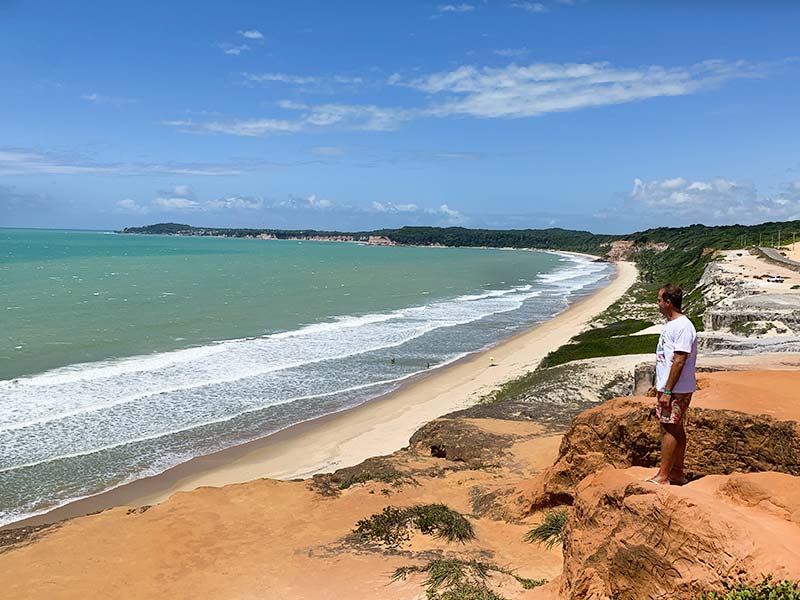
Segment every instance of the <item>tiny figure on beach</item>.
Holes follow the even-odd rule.
[[[495,358],[492,356],[490,356],[489,359],[489,366],[496,366]]]
[[[426,364],[426,369],[429,369],[431,364],[432,363],[428,362]]]
[[[657,400],[656,415],[661,426],[662,452],[659,472],[646,481],[661,485],[682,485],[688,482],[684,473],[684,462],[686,446],[685,418],[696,384],[697,335],[691,320],[682,313],[682,289],[669,282],[659,290],[657,302],[660,313],[668,320],[661,332],[656,351],[656,394]]]

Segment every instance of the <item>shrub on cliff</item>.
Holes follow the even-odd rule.
[[[798,589],[798,583],[786,580],[774,582],[772,576],[768,575],[759,583],[751,586],[742,584],[737,586],[726,586],[725,591],[720,593],[712,592],[703,595],[697,600],[800,600],[800,589]]]
[[[405,508],[386,506],[382,512],[358,522],[353,533],[364,540],[380,543],[388,547],[396,547],[410,538],[410,530],[417,529],[423,534],[445,539],[450,542],[456,541],[465,542],[475,538],[474,530],[470,522],[461,514],[440,503],[423,505],[415,505]]]
[[[518,576],[512,571],[490,563],[486,563],[473,560],[468,561],[457,559],[435,559],[422,566],[408,566],[397,569],[391,579],[396,580],[403,580],[412,573],[427,573],[427,577],[424,582],[426,589],[426,595],[429,600],[505,600],[501,596],[489,588],[488,581],[492,574],[500,574],[512,577],[525,589],[531,589],[544,584],[547,580],[534,580]]]
[[[539,543],[544,545],[547,549],[551,549],[557,544],[563,543],[563,531],[568,518],[568,509],[561,509],[547,512],[542,523],[528,532],[525,536],[525,540],[532,543]]]

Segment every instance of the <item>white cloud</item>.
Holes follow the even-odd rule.
[[[412,117],[411,112],[398,109],[386,108],[370,105],[323,104],[310,106],[282,100],[278,105],[285,110],[301,111],[303,113],[294,119],[246,119],[225,121],[197,122],[185,120],[161,122],[172,126],[183,132],[225,134],[250,137],[260,137],[273,134],[295,132],[337,126],[351,129],[371,131],[387,131],[396,128],[399,123]]]
[[[249,30],[239,30],[239,35],[245,38],[253,40],[261,40],[265,37],[263,35],[260,31],[253,29]]]
[[[193,197],[193,193],[191,188],[189,185],[185,185],[176,185],[172,187],[171,191],[174,196],[188,198]]]
[[[158,197],[151,203],[154,207],[167,210],[171,210],[183,212],[192,212],[202,210],[202,206],[197,202],[188,198],[178,197]]]
[[[618,68],[606,63],[535,63],[523,66],[513,64],[500,68],[462,66],[452,71],[432,74],[403,82],[395,78],[394,85],[402,85],[433,95],[442,95],[444,100],[425,109],[428,115],[441,117],[464,115],[482,118],[522,118],[595,106],[619,104],[663,96],[675,96],[692,94],[715,87],[730,79],[763,76],[767,68],[742,61],[731,62],[712,60],[685,67],[646,66],[637,68]]]
[[[233,119],[226,121],[194,122],[189,120],[167,121],[163,122],[184,132],[203,133],[221,133],[244,136],[262,136],[277,133],[289,133],[333,127],[355,130],[385,131],[395,129],[403,122],[421,118],[471,117],[476,118],[529,118],[556,112],[572,111],[592,107],[622,104],[654,98],[695,94],[717,87],[730,80],[765,77],[771,65],[737,61],[709,60],[683,67],[643,66],[636,68],[616,67],[608,63],[533,63],[526,65],[511,64],[501,68],[464,66],[448,71],[406,78],[396,72],[386,80],[387,84],[409,88],[426,94],[420,105],[409,107],[345,104],[338,103],[306,104],[285,100],[278,102],[279,108],[299,112],[290,118]],[[260,75],[242,74],[252,81],[274,81],[300,84],[318,81],[314,78],[294,76],[278,73],[265,73]]]
[[[506,48],[504,49],[497,49],[492,52],[496,55],[509,58],[522,56],[528,54],[529,50],[526,48]]]
[[[228,43],[221,43],[216,46],[222,50],[225,54],[239,56],[242,52],[250,50],[250,46],[246,44],[239,44],[239,45]]]
[[[241,83],[245,85],[268,84],[276,83],[300,86],[314,86],[318,88],[335,88],[341,86],[353,86],[363,84],[364,80],[362,77],[345,75],[307,76],[296,75],[278,72],[272,72],[254,73],[245,72],[240,73]]]
[[[318,77],[304,76],[299,76],[275,72],[277,73],[241,73],[242,80],[247,83],[274,83],[272,82],[300,85],[312,84],[319,81]]]
[[[122,105],[134,103],[135,100],[128,98],[108,96],[99,94],[95,92],[83,94],[79,97],[88,102],[95,104],[101,104]]]
[[[436,9],[441,13],[461,13],[470,12],[475,10],[475,6],[465,3],[458,4],[451,4],[439,5]]]
[[[371,205],[371,212],[375,212],[385,214],[414,214],[438,217],[443,224],[454,225],[459,225],[467,223],[469,219],[459,211],[451,208],[446,204],[442,204],[436,208],[425,208],[412,203],[404,204],[398,204],[391,202],[383,202],[373,201]]]
[[[274,201],[269,204],[269,208],[274,208],[294,210],[324,210],[334,207],[334,203],[328,199],[318,198],[315,194],[305,197],[290,196],[287,200]]]
[[[118,201],[116,207],[116,212],[119,212],[127,214],[146,214],[148,211],[147,207],[139,204],[134,200],[130,198],[125,198],[125,199]]]
[[[374,201],[371,206],[373,211],[383,213],[388,213],[395,214],[400,213],[417,212],[421,209],[416,205],[411,203],[407,204],[395,204],[391,202],[385,202],[385,203]]]
[[[200,124],[189,121],[180,122],[180,130],[185,132],[202,133],[220,133],[248,137],[260,137],[268,134],[295,132],[303,129],[302,123],[287,120],[275,119],[243,119],[245,120],[222,121],[214,121]],[[164,124],[173,124],[169,121]]]
[[[204,203],[205,210],[260,210],[264,205],[264,201],[260,198],[255,198],[235,195],[226,197],[221,199],[208,201]]]
[[[767,220],[792,220],[800,217],[800,182],[789,182],[781,184],[775,193],[767,196],[760,194],[754,184],[720,178],[707,181],[691,181],[681,177],[670,179],[646,181],[635,178],[630,196],[630,203],[621,210],[632,208],[638,211],[663,216],[663,225],[670,225],[677,216],[684,222],[688,219],[709,223],[755,223]]]
[[[515,2],[510,5],[511,7],[521,9],[527,12],[536,14],[540,13],[544,13],[548,11],[548,8],[543,4],[539,2],[523,1],[521,2]]]
[[[451,208],[446,204],[441,204],[435,212],[445,217],[448,224],[455,225],[461,225],[467,223],[468,219],[461,213],[457,210]]]

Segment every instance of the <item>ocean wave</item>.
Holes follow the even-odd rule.
[[[24,481],[27,470],[44,468],[47,464],[62,463],[66,473],[70,461],[97,461],[110,452],[117,458],[98,470],[100,481],[86,482],[95,491],[111,473],[123,474],[125,481],[160,472],[195,455],[244,441],[223,436],[196,446],[189,442],[195,431],[210,427],[238,429],[241,419],[269,408],[287,414],[285,407],[360,390],[360,401],[419,372],[418,368],[391,379],[381,378],[371,362],[393,354],[393,349],[412,346],[434,334],[438,340],[454,338],[443,330],[461,326],[518,309],[540,296],[549,316],[558,311],[559,302],[566,303],[572,292],[601,281],[608,266],[565,254],[558,270],[505,289],[491,289],[383,313],[337,316],[327,321],[261,337],[220,341],[200,347],[158,354],[69,366],[26,378],[0,382],[0,473],[9,481]],[[143,452],[143,443],[163,447],[165,454],[153,453],[153,447],[142,455],[119,459],[119,448],[130,447],[121,454]],[[517,317],[501,319],[499,332],[522,326]],[[464,353],[441,350],[437,363],[454,361]],[[338,400],[320,404],[329,413],[346,407]],[[295,423],[304,420],[303,409],[291,409]],[[36,508],[30,501],[39,491],[26,498],[24,513]],[[79,491],[73,486],[68,495],[74,500]],[[56,493],[47,503],[64,499]],[[9,516],[0,510],[0,522]]]

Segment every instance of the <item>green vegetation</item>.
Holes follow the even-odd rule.
[[[653,321],[640,319],[626,319],[609,324],[605,327],[590,329],[572,338],[572,342],[579,343],[590,342],[604,340],[611,337],[629,335],[643,330],[653,325]]]
[[[368,482],[369,481],[375,481],[392,484],[393,486],[397,487],[405,483],[417,483],[414,479],[408,475],[399,471],[391,466],[387,466],[381,469],[364,471],[352,474],[346,477],[337,484],[338,490],[344,490],[354,485]]]
[[[738,320],[733,320],[730,325],[730,329],[731,333],[738,335],[744,336],[748,336],[753,334],[755,329],[755,324],[751,322]]]
[[[648,334],[650,335],[628,336],[594,340],[589,342],[567,344],[548,354],[541,362],[539,368],[544,369],[571,361],[598,357],[615,356],[630,354],[645,354],[654,352],[659,338],[659,334]]]
[[[539,543],[544,545],[547,549],[551,549],[557,544],[563,544],[563,531],[568,518],[568,509],[563,509],[548,511],[545,515],[542,523],[528,532],[525,536],[525,540],[532,543]]]
[[[431,535],[452,542],[465,542],[475,538],[474,530],[470,522],[462,515],[443,504],[416,505],[405,508],[386,506],[382,512],[358,522],[353,533],[364,540],[379,543],[387,547],[396,547],[410,538],[410,529],[416,529],[426,535]]]
[[[798,583],[786,580],[774,582],[772,576],[768,575],[760,582],[754,585],[724,585],[724,592],[710,592],[698,598],[698,600],[800,600],[800,589],[798,589]]]
[[[456,559],[436,559],[422,566],[408,566],[397,569],[393,576],[393,580],[405,580],[411,573],[427,573],[427,577],[424,583],[428,600],[503,600],[503,597],[499,595],[488,587],[488,580],[494,572],[512,577],[521,584],[524,589],[530,589],[544,584],[547,580],[536,580],[520,577],[510,570],[492,564],[472,560],[468,561]]]

